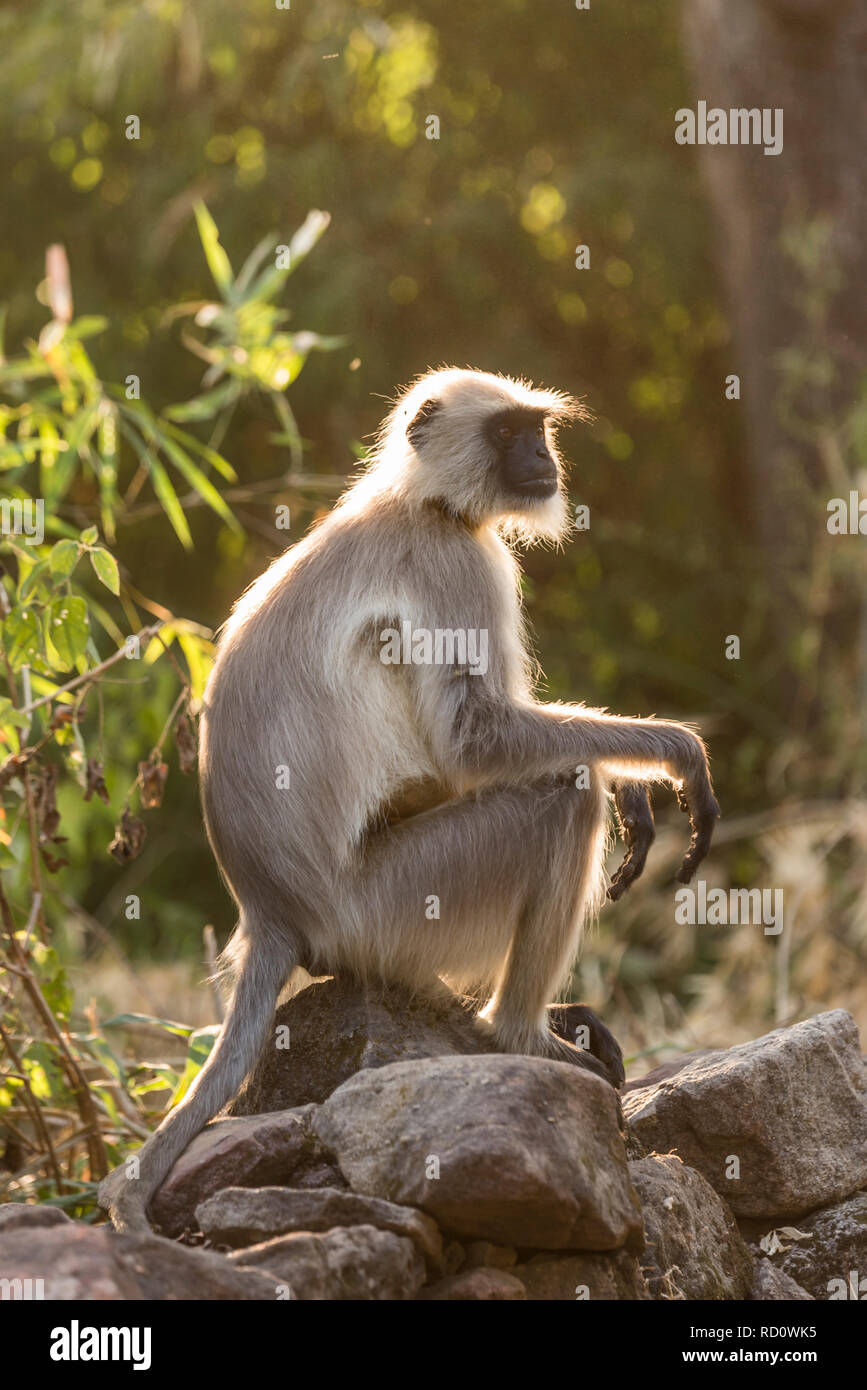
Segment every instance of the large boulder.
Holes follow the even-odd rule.
[[[30,1229],[71,1224],[70,1219],[64,1211],[57,1207],[44,1204],[39,1205],[10,1202],[0,1206],[0,1236],[4,1236],[12,1230],[26,1228]]]
[[[793,1280],[818,1301],[867,1300],[867,1192],[859,1192],[847,1200],[817,1211],[797,1222],[798,1238],[788,1237],[785,1231],[777,1234],[783,1249],[769,1256],[773,1267]]]
[[[361,1072],[338,1089],[319,1110],[315,1122],[320,1139],[334,1154],[352,1190],[425,1210],[444,1230],[459,1237],[539,1249],[615,1249],[625,1243],[637,1250],[642,1243],[640,1210],[629,1180],[614,1090],[593,1074],[560,1062],[503,1054],[410,1061]]]
[[[754,1041],[698,1057],[667,1080],[628,1092],[622,1102],[631,1129],[645,1146],[660,1152],[675,1150],[689,1166],[699,1170],[739,1217],[791,1217],[850,1194],[867,1182],[867,1080],[854,1018],[838,1009],[770,1033]]]
[[[41,1280],[41,1293],[32,1295],[72,1304],[84,1301],[168,1300],[273,1301],[279,1296],[275,1278],[257,1269],[246,1269],[241,1260],[234,1266],[215,1253],[187,1248],[156,1236],[114,1233],[107,1227],[94,1228],[77,1222],[45,1228],[24,1227],[0,1234],[0,1280],[11,1281],[9,1297],[18,1297],[15,1281]]]
[[[236,1248],[259,1244],[271,1238],[297,1232],[324,1232],[337,1227],[368,1225],[409,1239],[434,1268],[439,1269],[442,1258],[442,1241],[435,1223],[421,1212],[380,1199],[328,1188],[317,1190],[301,1190],[279,1187],[266,1187],[258,1189],[228,1188],[216,1194],[197,1208],[196,1217],[201,1230],[213,1244]]]
[[[273,1041],[265,1046],[247,1084],[229,1111],[237,1116],[287,1109],[325,1100],[341,1084],[360,1071],[381,1067],[395,1062],[439,1056],[477,1054],[495,1051],[491,1031],[452,993],[444,988],[435,1000],[415,995],[399,987],[369,987],[349,978],[316,981],[279,1008],[274,1018]]]
[[[306,1301],[412,1300],[425,1281],[425,1263],[410,1240],[368,1225],[336,1229],[324,1233],[299,1233],[276,1238],[229,1255],[228,1266],[254,1267],[265,1271],[282,1286],[284,1297]]]
[[[315,1164],[322,1158],[310,1123],[313,1106],[298,1110],[239,1118],[220,1118],[213,1121],[194,1139],[178,1160],[151,1203],[150,1216],[155,1225],[168,1236],[176,1236],[195,1227],[195,1209],[217,1191],[230,1186],[252,1186],[288,1182],[306,1165]]]
[[[682,1298],[689,1300],[739,1300],[746,1297],[753,1280],[753,1260],[730,1211],[703,1176],[675,1156],[655,1154],[629,1164],[630,1176],[642,1204],[646,1245],[641,1264],[652,1299]]]

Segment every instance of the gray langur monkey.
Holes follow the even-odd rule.
[[[681,723],[614,716],[577,705],[536,702],[521,610],[518,563],[507,541],[562,537],[567,525],[563,466],[553,438],[558,421],[587,414],[568,396],[495,375],[449,368],[426,374],[400,397],[380,432],[369,466],[325,519],[275,561],[240,599],[223,630],[204,702],[200,758],[203,805],[211,845],[241,915],[224,957],[237,982],[221,1035],[191,1090],[142,1148],[137,1181],[117,1169],[101,1185],[100,1200],[118,1228],[146,1228],[147,1204],[191,1139],[238,1091],[264,1044],[279,994],[295,968],[427,988],[437,979],[485,1001],[482,1013],[500,1050],[571,1061],[605,1075],[606,1029],[595,1029],[600,1060],[554,1034],[546,1006],[570,974],[584,921],[598,910],[605,893],[604,857],[611,785],[629,853],[608,891],[617,898],[640,873],[654,832],[645,783],[671,781],[690,816],[692,839],[678,877],[686,883],[707,851],[718,811],[701,738]]]

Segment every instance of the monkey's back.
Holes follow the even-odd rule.
[[[288,883],[304,902],[326,895],[330,876],[343,869],[383,809],[400,797],[403,788],[442,777],[419,730],[411,677],[380,660],[382,630],[408,620],[420,628],[441,619],[448,626],[472,625],[481,603],[478,544],[457,526],[448,530],[437,516],[394,516],[399,502],[357,515],[339,508],[303,540],[280,556],[239,600],[220,637],[216,662],[205,695],[200,764],[203,805],[209,835],[224,873],[239,897],[254,883],[285,891]],[[472,600],[455,612],[455,593],[472,594]]]

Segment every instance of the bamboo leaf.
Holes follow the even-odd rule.
[[[195,464],[178,444],[167,436],[162,436],[161,441],[163,449],[177,469],[186,479],[206,504],[212,508],[234,531],[241,532],[242,528],[224,499],[200,468]]]
[[[210,271],[217,287],[227,300],[231,297],[233,274],[229,259],[220,242],[218,229],[205,204],[199,200],[194,209],[200,237]]]
[[[172,526],[185,549],[193,550],[193,543],[188,524],[176,492],[164,467],[157,459],[151,457],[148,461],[148,468],[156,494]]]

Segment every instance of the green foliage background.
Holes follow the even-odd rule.
[[[6,193],[0,260],[8,352],[39,332],[46,312],[33,296],[48,243],[66,245],[78,314],[105,315],[107,328],[88,345],[101,376],[118,383],[135,373],[155,411],[198,395],[205,365],[182,345],[187,322],[170,308],[214,298],[193,208],[206,203],[234,267],[271,231],[286,244],[313,208],[331,213],[329,232],[291,282],[291,331],[302,325],[344,345],[311,357],[285,394],[304,443],[303,470],[326,479],[348,472],[396,385],[442,361],[526,376],[585,396],[597,420],[569,434],[573,500],[590,505],[592,522],[560,555],[536,551],[527,560],[527,598],[548,694],[635,713],[697,718],[710,739],[725,820],[711,874],[737,885],[792,883],[800,917],[787,951],[751,927],[720,937],[672,926],[671,872],[684,831],[675,812],[663,811],[658,864],[617,914],[606,912],[597,963],[585,966],[583,992],[619,1011],[636,1047],[670,1038],[726,1041],[829,1001],[867,1009],[863,978],[867,909],[858,863],[864,846],[863,755],[845,669],[826,668],[792,726],[784,689],[792,671],[813,679],[824,639],[806,605],[798,650],[776,630],[774,602],[757,562],[739,405],[724,399],[724,376],[738,370],[713,260],[713,232],[693,152],[673,143],[674,110],[691,102],[673,7],[662,0],[577,11],[564,0],[509,0],[486,6],[391,0],[297,0],[285,11],[269,0],[39,2],[0,10],[0,53]],[[69,861],[62,890],[97,917],[135,961],[197,955],[203,921],[227,934],[232,917],[205,844],[193,787],[172,776],[143,858],[122,872],[104,853],[119,807],[83,806],[75,786],[60,790]],[[155,501],[119,518],[115,550],[123,570],[152,601],[207,627],[217,627],[237,594],[286,539],[272,525],[278,490],[233,508],[241,528],[231,529],[206,505],[187,509],[194,549],[185,552]],[[159,668],[142,699],[108,699],[105,716],[107,782],[113,792],[154,742],[176,693],[170,670]],[[290,467],[290,430],[276,443],[273,402],[264,392],[242,394],[218,446],[245,485],[273,478]],[[99,522],[99,498],[85,480],[64,503],[70,526]],[[291,506],[296,538],[330,494],[314,486]],[[120,908],[127,892],[143,894],[143,920],[127,923]],[[96,953],[101,944],[87,932],[69,937],[69,949]],[[740,634],[743,659],[726,661],[725,637]],[[575,269],[577,245],[590,245],[591,269]],[[440,117],[440,139],[425,138],[428,116]],[[126,139],[129,116],[140,118],[140,139]],[[69,917],[54,906],[54,924],[62,938]]]

